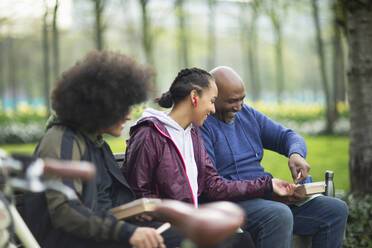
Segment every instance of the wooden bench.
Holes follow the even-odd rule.
[[[306,236],[294,235],[293,237],[292,244],[292,248],[310,248],[312,245],[312,237],[310,236]],[[123,165],[124,160],[125,156],[125,153],[115,153],[114,155],[119,167],[122,167]]]
[[[124,160],[125,156],[125,153],[114,153],[114,156],[119,167],[120,169],[123,165]]]

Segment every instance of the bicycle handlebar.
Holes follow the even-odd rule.
[[[84,181],[90,180],[95,174],[95,166],[89,162],[85,161],[75,161],[59,160],[47,158],[43,159],[25,155],[15,154],[8,156],[4,151],[0,149],[0,174],[3,175],[3,180],[8,183],[8,185],[17,189],[33,192],[41,192],[47,189],[53,189],[64,193],[68,198],[72,199],[77,198],[73,191],[62,183],[54,178],[53,177],[76,179],[80,179]],[[52,178],[43,178],[44,175]]]
[[[163,200],[157,207],[155,211],[156,216],[161,220],[169,222],[181,231],[184,235],[192,240],[200,247],[207,247],[212,246],[224,240],[238,230],[243,224],[245,219],[245,215],[242,209],[237,205],[231,202],[221,201],[202,205],[198,208],[194,208],[192,205],[173,200]]]
[[[64,161],[52,159],[43,159],[44,165],[43,171],[45,175],[50,176],[56,176],[65,178],[80,179],[84,181],[90,180],[95,174],[95,168],[93,164],[86,161]]]
[[[80,179],[84,181],[90,180],[95,174],[95,167],[92,163],[85,161],[80,161],[60,160],[49,158],[45,158],[43,159],[21,154],[12,154],[12,156],[8,156],[5,152],[0,149],[0,168],[4,171],[10,173],[17,176],[25,176],[29,178],[39,178],[44,175],[49,176],[55,176],[65,178]]]

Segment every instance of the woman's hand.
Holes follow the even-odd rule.
[[[142,222],[149,221],[147,222],[152,221],[154,220],[153,216],[146,214],[142,214],[137,216],[136,215],[135,220]]]
[[[291,205],[300,203],[308,199],[310,197],[299,193],[295,191],[293,195],[287,196],[279,196],[275,194],[273,194],[272,200],[276,201],[281,202],[287,205]]]
[[[294,194],[294,189],[295,191],[296,186],[288,182],[275,178],[273,178],[272,181],[273,192],[278,195],[281,196],[289,196]]]
[[[158,234],[154,228],[144,227],[138,227],[134,232],[130,238],[129,243],[135,248],[155,248],[153,247],[165,248],[163,237],[159,234]]]

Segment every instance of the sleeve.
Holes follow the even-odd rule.
[[[92,239],[98,241],[102,241],[113,240],[122,242],[129,245],[129,239],[135,230],[136,226],[126,222],[118,220],[106,211],[98,212],[94,212],[83,204],[80,200],[68,200],[62,193],[48,189],[45,193],[48,210],[53,227],[81,238]],[[81,160],[85,150],[85,143],[74,136],[70,136],[63,132],[54,132],[45,135],[39,146],[37,153],[38,157],[45,157],[68,160]],[[83,183],[79,180],[60,180],[67,186],[74,189],[80,199],[83,192]]]
[[[206,189],[204,193],[208,199],[219,200],[228,200],[237,201],[246,200],[252,198],[271,198],[272,188],[272,184],[270,176],[265,176],[261,178],[253,180],[230,181],[224,180],[219,176],[217,171],[210,162],[206,161],[205,166],[205,181]]]
[[[155,165],[158,164],[156,155],[157,151],[153,149],[159,149],[159,147],[153,143],[154,141],[151,136],[152,127],[146,126],[141,126],[135,131],[137,132],[132,133],[127,145],[125,156],[125,162],[122,171],[130,186],[135,193],[137,198],[145,197],[150,198],[157,198],[159,197],[154,181],[154,175],[156,175],[156,170]]]
[[[228,181],[223,179],[218,173],[217,169],[213,165],[210,160],[204,146],[202,138],[200,136],[200,149],[199,147],[201,153],[200,157],[202,165],[199,166],[204,169],[204,176],[203,180],[205,185],[204,195],[209,199],[214,200],[227,200],[238,201],[261,197],[264,198],[271,198],[272,186],[271,177],[267,176],[254,180]]]
[[[292,130],[284,127],[281,125],[275,122],[260,112],[252,108],[253,109],[253,113],[258,124],[260,129],[260,135],[262,142],[264,148],[277,152],[288,157],[293,153],[297,153],[305,159],[307,154],[307,149],[306,144],[303,138]]]

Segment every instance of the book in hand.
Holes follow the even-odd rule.
[[[141,198],[130,202],[113,208],[108,211],[118,219],[123,219],[136,216],[137,215],[143,214],[147,213],[147,214],[152,212],[156,209],[157,205],[161,203],[161,199],[151,198]]]
[[[326,185],[324,181],[319,181],[321,182],[313,182],[302,184],[300,184],[296,185],[296,187],[295,192],[296,192],[302,195],[311,195],[325,192],[325,187]]]

